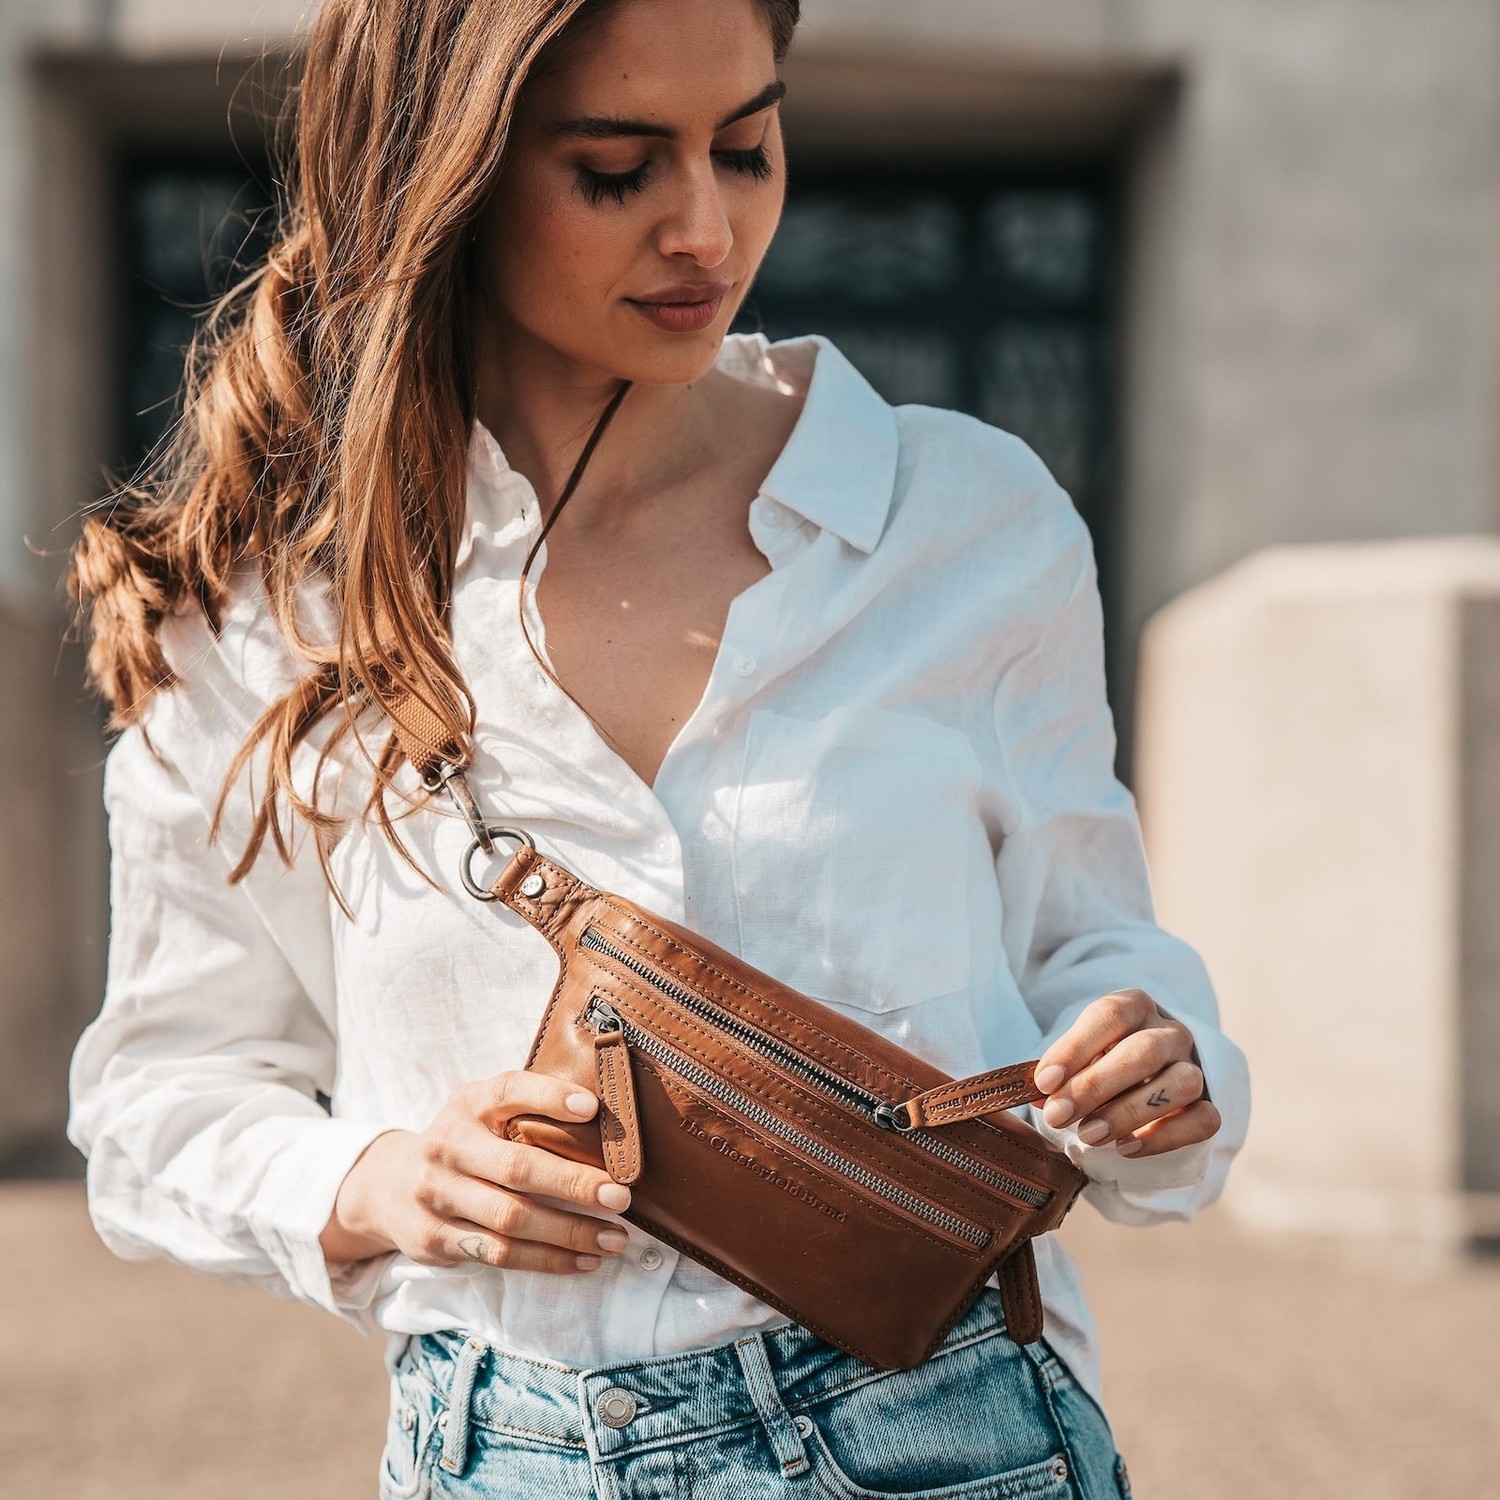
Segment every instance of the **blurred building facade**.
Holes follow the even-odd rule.
[[[1308,963],[1256,968],[1245,952],[1277,941],[1278,848],[1245,858],[1256,798],[1280,808],[1306,763],[1276,758],[1296,696],[1236,721],[1270,664],[1255,655],[1264,596],[1245,603],[1235,651],[1197,645],[1223,636],[1223,588],[1198,589],[1264,548],[1379,541],[1387,574],[1402,576],[1405,538],[1445,538],[1466,557],[1500,526],[1496,285],[1500,272],[1500,2],[1487,0],[1020,0],[807,0],[805,29],[785,70],[792,195],[778,244],[739,327],[830,332],[890,398],[962,407],[1028,438],[1067,486],[1094,529],[1109,618],[1110,672],[1127,773],[1142,795],[1165,920],[1205,947],[1231,1028],[1253,1033],[1258,1117],[1246,1166],[1266,1215],[1301,1222],[1347,1164],[1336,1150],[1288,1186],[1300,1128],[1296,1028],[1329,1049],[1371,1018],[1355,1006],[1303,1009],[1299,985],[1337,978],[1336,953],[1361,942],[1360,902],[1345,922],[1307,925]],[[0,749],[14,789],[0,857],[0,1174],[79,1169],[61,1134],[67,1053],[99,1002],[106,931],[106,864],[97,786],[102,743],[54,581],[77,513],[103,493],[101,465],[128,462],[159,432],[173,376],[173,342],[204,266],[196,220],[234,208],[226,253],[252,254],[265,145],[259,124],[294,67],[302,0],[7,0],[0,12],[0,668],[7,694]],[[1430,738],[1431,779],[1463,834],[1437,844],[1411,900],[1434,935],[1379,1022],[1439,1028],[1420,1087],[1459,1099],[1410,1181],[1372,1223],[1442,1198],[1453,1224],[1475,1228],[1500,1181],[1500,1136],[1462,1081],[1485,1057],[1491,974],[1462,933],[1485,930],[1486,792],[1453,768],[1484,760],[1486,719],[1413,694],[1404,709],[1368,725],[1356,710],[1319,722],[1323,774],[1337,776],[1339,742],[1409,728]],[[1316,855],[1320,879],[1343,891],[1383,867],[1332,829]],[[1467,656],[1449,643],[1404,659],[1417,681],[1464,684]],[[1341,669],[1312,618],[1279,647]],[[1395,763],[1376,789],[1387,806],[1417,783]],[[1358,550],[1318,554],[1333,575],[1368,566]],[[1477,575],[1464,560],[1432,586],[1462,593]],[[1234,826],[1210,815],[1230,799],[1245,818]]]

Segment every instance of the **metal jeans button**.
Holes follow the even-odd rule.
[[[616,1429],[625,1427],[637,1414],[638,1401],[630,1391],[616,1387],[605,1390],[596,1401],[596,1410],[600,1419],[606,1426]]]

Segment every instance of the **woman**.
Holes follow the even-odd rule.
[[[584,876],[687,925],[960,1075],[1041,1053],[1039,1126],[1087,1169],[1092,1203],[1123,1223],[1187,1216],[1217,1195],[1245,1125],[1246,1080],[1197,957],[1153,923],[1133,805],[1114,777],[1091,549],[1069,501],[1023,443],[963,415],[884,403],[829,340],[726,336],[776,229],[786,182],[777,75],[799,15],[786,0],[327,0],[310,41],[287,234],[193,364],[187,421],[168,460],[118,508],[89,522],[75,556],[75,590],[92,613],[92,669],[122,731],[107,764],[115,910],[107,997],[73,1059],[70,1137],[88,1157],[91,1213],[109,1246],[302,1299],[386,1336],[392,1400],[382,1495],[834,1495],[1115,1496],[1128,1485],[1101,1407],[1092,1324],[1070,1261],[1049,1236],[1039,1245],[1046,1339],[1012,1342],[993,1283],[919,1369],[879,1373],[618,1217],[630,1194],[601,1173],[499,1137],[513,1113],[587,1118],[599,1101],[522,1065],[556,973],[550,948],[522,922],[453,893],[466,827],[394,752],[382,705],[401,676],[473,757],[470,779],[496,815]]]

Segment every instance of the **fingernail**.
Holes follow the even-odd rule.
[[[629,1236],[624,1232],[618,1229],[607,1229],[597,1234],[597,1242],[602,1250],[616,1252],[624,1248],[629,1242]]]
[[[1109,1124],[1103,1120],[1095,1120],[1081,1127],[1078,1132],[1080,1140],[1089,1144],[1094,1144],[1102,1140],[1110,1134]]]
[[[631,1199],[631,1191],[626,1185],[607,1183],[600,1186],[597,1196],[600,1203],[612,1209],[621,1210],[629,1206]]]
[[[568,1109],[572,1112],[581,1116],[592,1113],[597,1103],[595,1096],[584,1093],[576,1093],[568,1096],[565,1102]]]
[[[598,1268],[602,1263],[602,1257],[580,1253],[575,1259],[580,1269],[591,1270]]]
[[[1054,1064],[1038,1070],[1035,1076],[1036,1087],[1044,1093],[1052,1093],[1060,1086],[1066,1076],[1065,1069],[1060,1065]]]
[[[1043,1108],[1043,1117],[1047,1123],[1055,1127],[1064,1125],[1075,1116],[1075,1105],[1067,1099],[1052,1099]]]
[[[1134,1156],[1143,1150],[1145,1142],[1136,1139],[1131,1139],[1120,1144],[1116,1148],[1119,1154],[1125,1156]]]

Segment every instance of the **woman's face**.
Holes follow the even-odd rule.
[[[708,371],[774,235],[783,204],[785,171],[770,28],[755,0],[622,0],[604,23],[575,46],[558,72],[529,82],[514,119],[506,160],[484,214],[481,230],[490,325],[485,332],[519,354],[531,340],[589,369],[638,382],[686,382]],[[656,300],[688,297],[700,305],[663,311]]]

